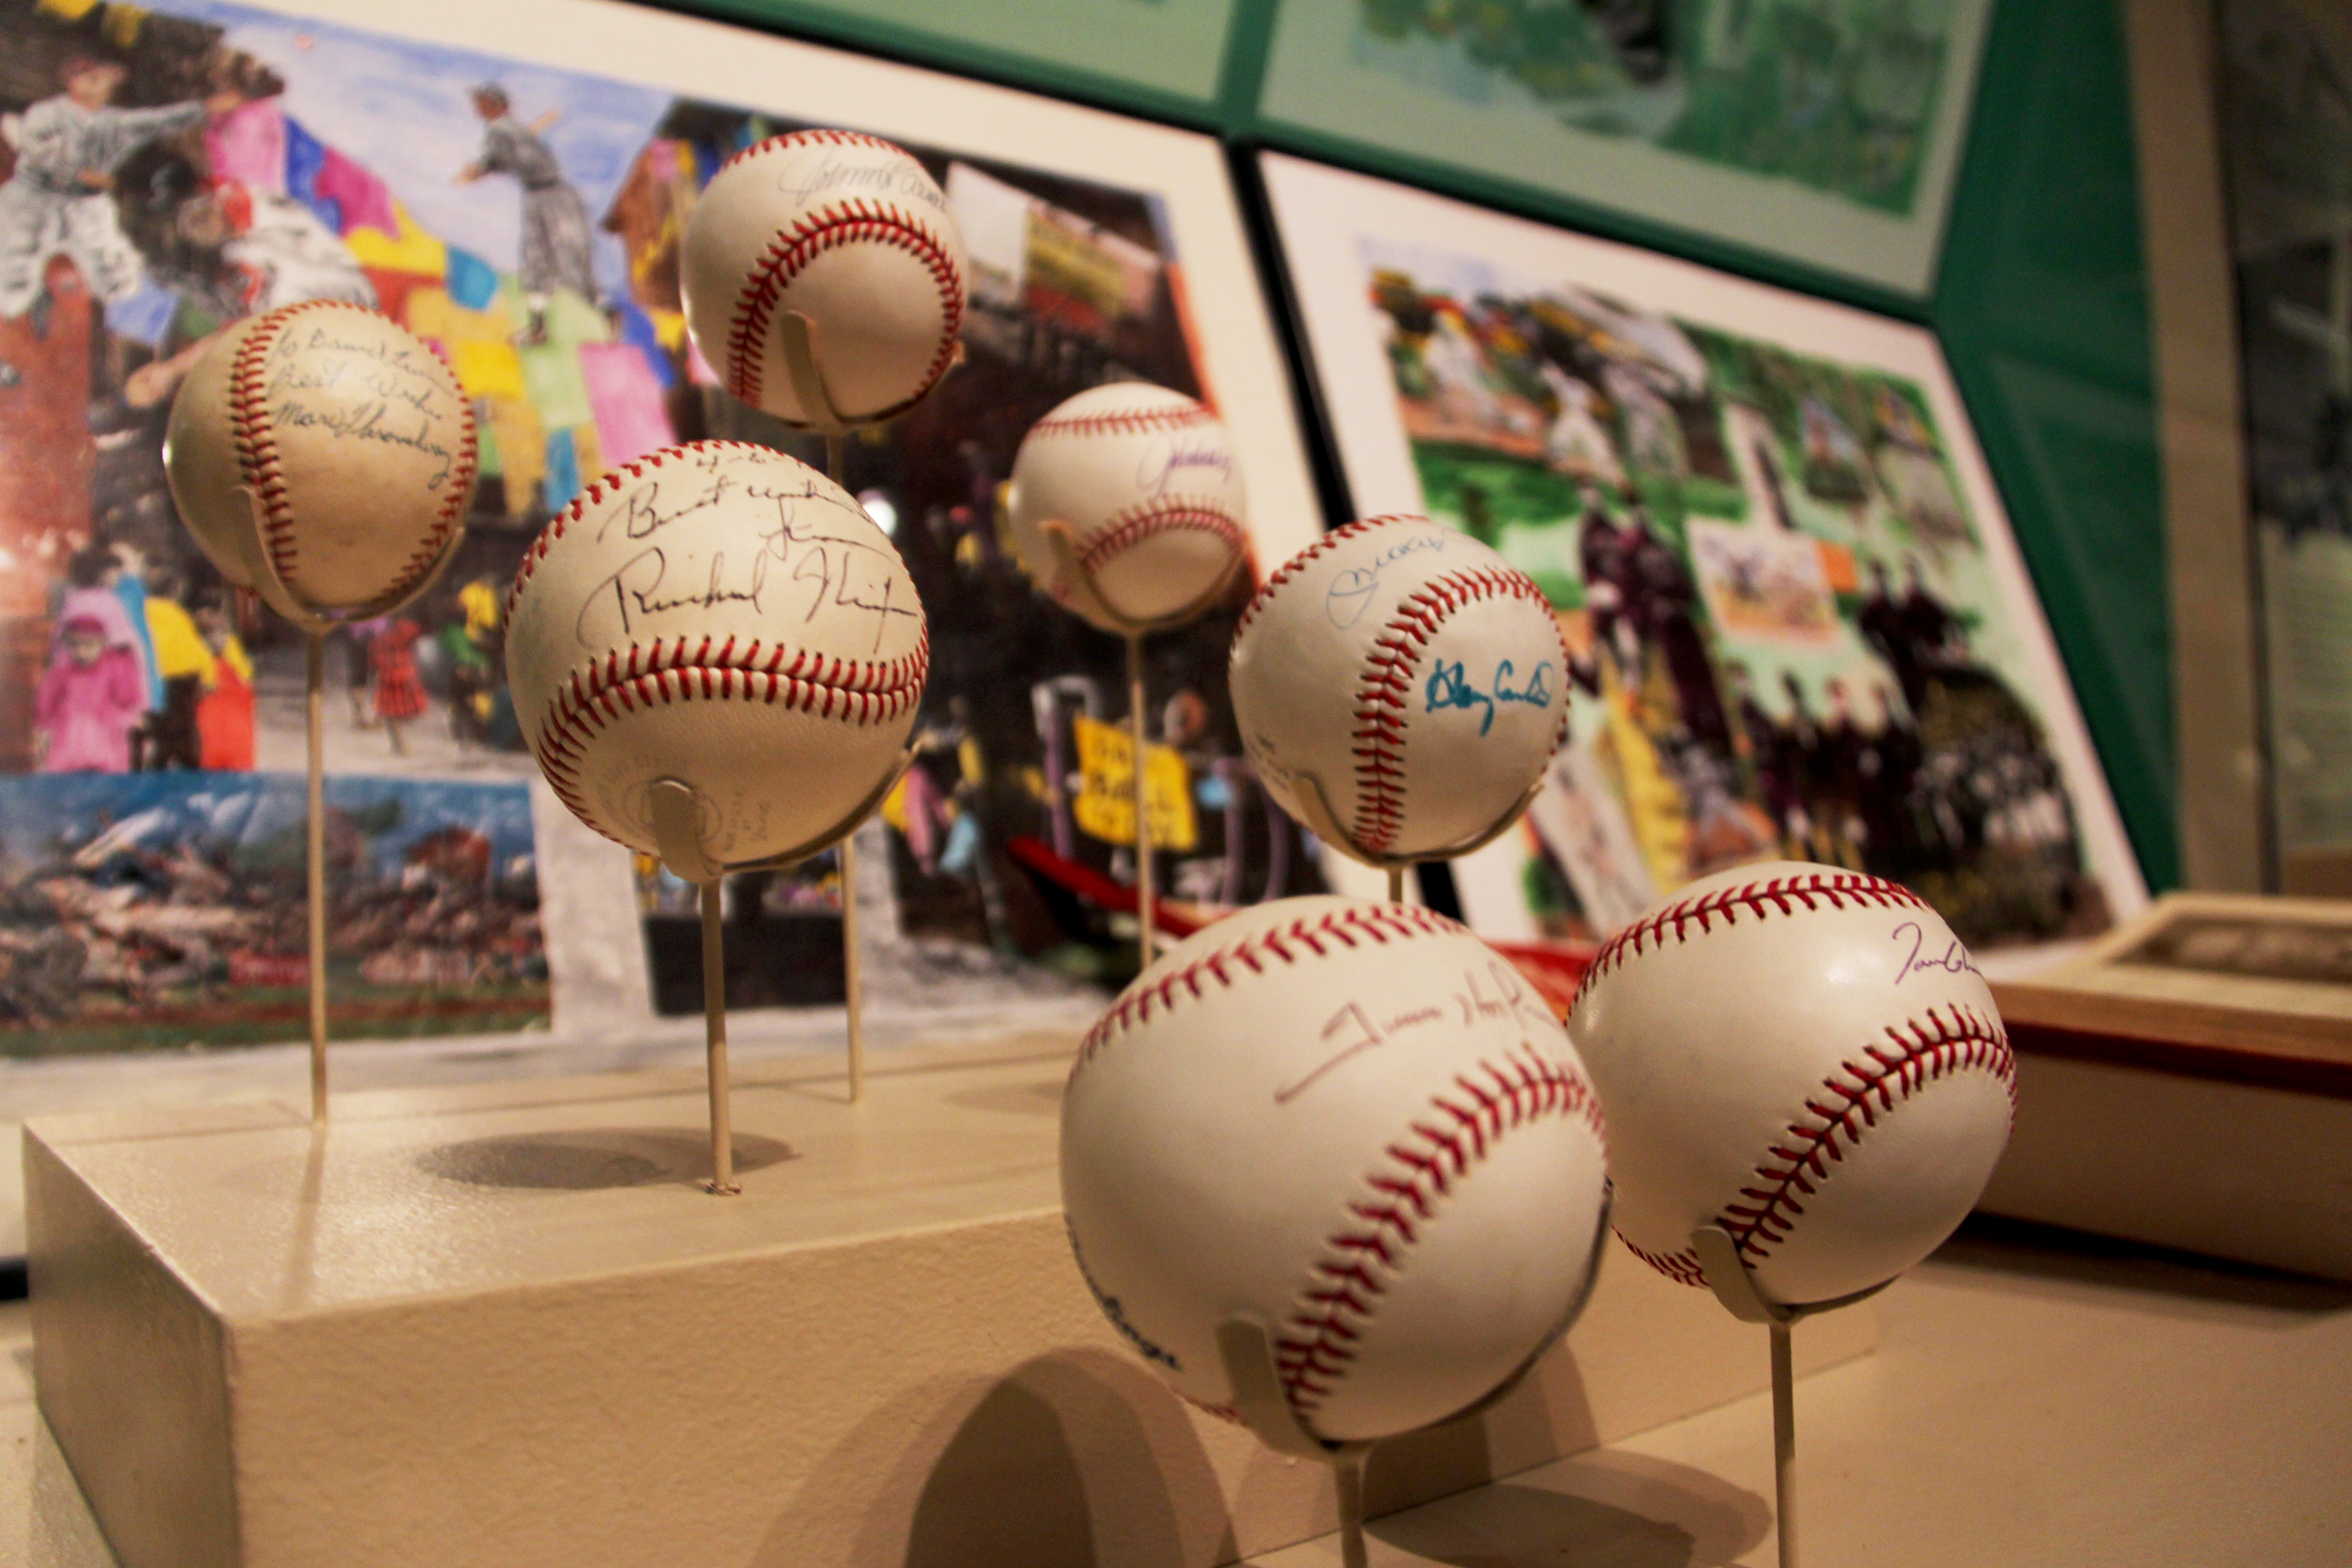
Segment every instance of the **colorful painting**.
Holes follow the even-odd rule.
[[[1468,7],[1444,0],[1333,0],[1281,9],[1263,106],[1268,117],[1683,227],[1913,292],[1927,289],[1990,0],[1500,0]]]
[[[1908,329],[1650,256],[1287,160],[1268,160],[1285,239],[1303,238],[1298,282],[1327,388],[1378,364],[1377,390],[1333,397],[1359,509],[1423,509],[1482,538],[1531,575],[1551,600],[1572,654],[1574,743],[1555,759],[1546,796],[1503,854],[1516,909],[1496,914],[1494,878],[1466,866],[1465,896],[1505,925],[1563,939],[1601,937],[1647,900],[1731,864],[1786,857],[1839,864],[1902,881],[1931,899],[1972,946],[2041,945],[2096,934],[2143,897],[2041,622],[1931,341]],[[1312,223],[1337,221],[1338,235],[1303,239]]]
[[[247,314],[312,298],[377,308],[444,352],[478,416],[484,465],[455,562],[424,599],[329,639],[326,740],[331,770],[519,789],[533,778],[504,678],[502,593],[537,529],[609,465],[703,436],[764,441],[821,464],[822,448],[731,401],[686,338],[678,280],[680,236],[704,183],[738,150],[814,120],[324,19],[198,0],[152,9],[109,0],[0,0],[0,774],[241,787],[303,767],[302,640],[220,580],[180,527],[160,462],[163,429],[177,386],[222,329]],[[1202,347],[1234,327],[1197,322],[1164,196],[905,139],[943,186],[971,242],[975,283],[961,364],[915,413],[848,448],[845,480],[905,554],[930,612],[934,674],[917,737],[923,757],[885,811],[888,961],[869,968],[869,991],[961,1001],[1039,991],[1008,966],[1086,984],[1115,951],[1106,915],[1014,862],[1133,879],[1133,852],[1079,814],[1075,722],[1125,719],[1119,649],[1034,595],[998,537],[997,492],[1027,423],[1070,393],[1108,380],[1145,379],[1213,399]],[[1202,828],[1163,867],[1160,884],[1203,902],[1261,896],[1315,876],[1294,835],[1238,768],[1220,676],[1231,612],[1154,643],[1155,722]],[[730,889],[742,1006],[839,1001],[840,891],[823,868]],[[691,1010],[699,928],[677,911],[684,889],[645,862],[636,878],[657,1010]],[[709,59],[707,28],[648,16],[631,67]],[[1260,465],[1266,495],[1305,492],[1292,432],[1277,423],[1251,438],[1290,462]],[[867,72],[906,102],[940,97],[937,78],[845,61],[828,83]],[[554,3],[499,16],[509,32],[575,35],[578,14]],[[1226,350],[1244,407],[1282,396],[1270,338],[1262,372]],[[1224,292],[1248,276],[1237,232],[1210,261]],[[1223,179],[1206,140],[1140,127],[1136,134],[1198,144],[1220,201]],[[744,51],[810,57],[815,50],[742,35]],[[998,92],[1017,112],[1088,115]]]
[[[34,1058],[127,1048],[238,1044],[308,1038],[306,783],[299,775],[178,771],[119,774],[67,772],[0,779],[0,1054]],[[327,783],[325,832],[331,1033],[342,1039],[478,1033],[548,1026],[550,994],[528,792],[522,785],[335,777]]]

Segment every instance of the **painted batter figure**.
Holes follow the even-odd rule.
[[[522,222],[519,278],[531,312],[530,340],[543,339],[546,305],[558,288],[569,287],[593,304],[597,298],[588,214],[578,191],[564,179],[557,159],[541,134],[553,126],[560,111],[551,110],[527,125],[514,119],[505,89],[494,84],[484,84],[473,89],[472,103],[486,127],[480,157],[458,175],[459,183],[470,183],[494,172],[512,175],[522,187]]]

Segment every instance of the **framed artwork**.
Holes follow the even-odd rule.
[[[1972,946],[1996,958],[2094,936],[2146,904],[2144,886],[1990,478],[1934,339],[1921,329],[1287,156],[1266,155],[1265,174],[1321,395],[1356,512],[1424,511],[1483,538],[1531,575],[1552,601],[1572,655],[1571,737],[1523,828],[1454,867],[1465,910],[1481,930],[1505,939],[1601,937],[1656,896],[1727,864],[1784,856],[1843,863],[1902,880],[1932,900]]]
[[[486,458],[460,557],[425,600],[332,641],[327,717],[335,1031],[344,1037],[531,1031],[616,1038],[656,1029],[699,940],[674,883],[572,822],[539,782],[506,693],[500,611],[517,559],[542,524],[608,465],[700,436],[767,441],[822,463],[817,448],[725,398],[685,338],[677,272],[683,222],[716,166],[760,137],[815,124],[856,128],[900,141],[939,178],[969,240],[974,282],[962,363],[917,412],[849,448],[846,479],[906,556],[930,612],[934,674],[917,728],[922,758],[876,825],[867,988],[875,1015],[1084,1002],[1114,948],[1052,878],[1132,877],[1132,851],[1084,806],[1084,727],[1124,718],[1120,649],[1034,594],[996,537],[994,495],[1027,424],[1069,394],[1106,380],[1149,379],[1202,396],[1228,420],[1270,559],[1306,543],[1318,516],[1281,361],[1218,146],[1211,138],[637,6],[582,0],[255,6],[205,0],[0,0],[0,1057],[293,1039],[303,1033],[299,819],[300,640],[224,587],[179,526],[160,465],[163,424],[179,382],[220,329],[245,314],[313,297],[375,306],[442,348],[475,404]],[[1251,788],[1223,694],[1230,612],[1152,643],[1153,720],[1192,831],[1167,853],[1161,885],[1202,903],[1239,903],[1314,880],[1292,831]],[[839,878],[821,865],[729,887],[737,998],[747,1008],[838,1001]]]
[[[1293,0],[1279,9],[1260,110],[1267,120],[1685,231],[1916,296],[1930,292],[1992,0],[1596,0],[1554,5],[1516,0],[1468,8],[1442,0]]]

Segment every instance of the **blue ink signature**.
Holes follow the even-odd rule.
[[[1412,535],[1380,555],[1369,566],[1349,568],[1339,572],[1327,589],[1327,612],[1334,626],[1349,628],[1360,619],[1372,601],[1382,571],[1396,561],[1415,553],[1444,551],[1449,540],[1444,534],[1423,532]]]
[[[1891,939],[1899,944],[1907,931],[1911,936],[1911,950],[1900,962],[1895,982],[1898,985],[1910,975],[1920,972],[1981,973],[1957,939],[1952,940],[1941,956],[1921,957],[1925,937],[1923,929],[1917,922],[1905,922],[1891,932]]]
[[[1551,661],[1539,663],[1522,686],[1514,689],[1511,684],[1517,675],[1513,661],[1506,659],[1497,664],[1490,691],[1481,691],[1467,678],[1465,663],[1438,660],[1425,687],[1426,712],[1475,708],[1483,710],[1480,737],[1490,731],[1497,704],[1518,703],[1548,707],[1553,698],[1550,683]]]

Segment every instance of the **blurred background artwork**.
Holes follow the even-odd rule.
[[[154,9],[106,0],[0,0],[0,774],[57,820],[37,831],[6,816],[12,921],[66,899],[85,935],[83,965],[9,950],[54,1024],[70,968],[122,1043],[181,1042],[188,985],[138,982],[140,965],[194,965],[230,989],[284,978],[257,956],[222,980],[233,945],[174,956],[108,933],[196,928],[142,919],[202,888],[206,909],[267,899],[269,856],[188,800],[275,800],[302,757],[300,639],[223,585],[180,528],[162,474],[161,442],[173,392],[215,332],[246,314],[319,297],[377,307],[445,351],[478,414],[485,462],[457,559],[423,600],[330,639],[329,766],[368,774],[386,802],[455,782],[521,800],[531,773],[504,680],[502,597],[525,544],[606,466],[701,436],[761,440],[822,462],[807,443],[727,399],[686,339],[677,276],[680,234],[701,186],[733,152],[803,123],[612,80],[204,0]],[[1058,994],[1117,976],[1115,884],[1133,881],[1132,828],[1096,806],[1128,788],[1088,735],[1126,716],[1118,648],[1036,597],[997,538],[996,492],[1028,423],[1073,392],[1106,380],[1149,379],[1204,398],[1180,260],[1157,197],[918,147],[970,236],[975,280],[964,363],[916,413],[850,449],[848,480],[907,558],[931,614],[934,677],[918,730],[922,759],[885,810],[894,956],[871,984],[929,1000]],[[1161,883],[1199,903],[1228,904],[1318,885],[1303,845],[1249,781],[1222,691],[1232,609],[1152,645],[1154,773],[1190,830],[1166,852]],[[730,992],[744,1007],[839,1001],[839,887],[827,862],[730,888]],[[436,1013],[425,998],[436,958],[382,993],[338,988],[338,1032],[514,1028],[546,1018],[544,959],[528,1003]],[[656,1010],[691,1010],[699,938],[682,891],[648,864],[636,879]],[[530,904],[534,848],[529,813],[513,816],[481,897]],[[74,867],[118,823],[148,812],[149,826],[92,881]]]
[[[1575,661],[1573,737],[1524,833],[1523,895],[1548,936],[1602,936],[1655,896],[1727,865],[1769,857],[1826,861],[1904,882],[1929,898],[1971,946],[2044,942],[2103,931],[2111,919],[2028,672],[2020,629],[2004,601],[1923,390],[1905,377],[1699,324],[1564,282],[1546,282],[1428,247],[1375,237],[1360,243],[1412,464],[1430,512],[1488,542],[1532,576],[1552,600]]]

